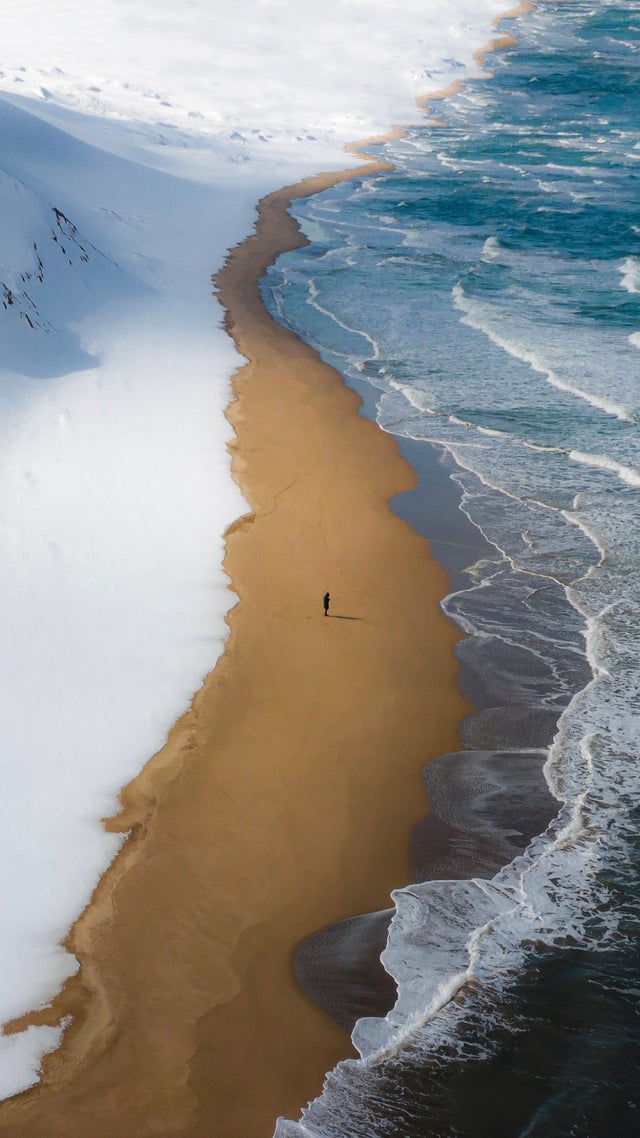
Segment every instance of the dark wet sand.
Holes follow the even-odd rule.
[[[409,843],[413,882],[492,876],[550,822],[559,807],[549,790],[542,771],[546,748],[552,741],[560,710],[533,705],[494,706],[490,703],[469,715],[460,726],[461,742],[468,750],[439,757],[425,766],[423,781],[429,797],[430,811],[414,825]],[[296,953],[296,973],[305,990],[341,1024],[351,1031],[360,1016],[384,1016],[395,1003],[396,987],[380,963],[393,910],[359,915],[310,935]],[[416,472],[417,486],[392,501],[392,508],[430,541],[431,551],[449,572],[452,589],[469,587],[469,579],[460,571],[482,558],[496,554],[460,509],[460,490],[449,476],[455,466],[440,446],[401,437],[399,447]],[[458,681],[477,703],[487,700],[487,692],[475,673],[463,666]],[[375,417],[375,403],[368,396],[367,388],[358,380],[353,384],[363,396],[366,413]]]

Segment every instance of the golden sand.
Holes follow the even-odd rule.
[[[122,795],[123,810],[107,827],[131,834],[67,939],[82,968],[50,1009],[23,1022],[57,1022],[62,1014],[75,1016],[59,1050],[46,1059],[40,1085],[0,1106],[0,1135],[21,1138],[130,1138],[170,1137],[270,1138],[277,1115],[297,1116],[307,1100],[320,1092],[325,1071],[352,1051],[348,1036],[296,988],[291,956],[300,938],[340,918],[389,906],[389,891],[407,882],[409,828],[426,811],[420,772],[430,757],[457,746],[456,725],[468,709],[457,690],[453,645],[457,635],[437,607],[448,583],[423,541],[387,507],[387,498],[414,485],[414,476],[390,437],[358,414],[359,399],[308,347],[268,318],[255,284],[280,250],[302,243],[286,204],[338,179],[315,179],[264,200],[257,232],[233,252],[217,283],[232,335],[249,363],[235,377],[233,470],[253,511],[229,528],[225,566],[240,600],[229,617],[230,635],[225,653],[160,751]],[[322,595],[333,594],[329,619],[322,615]]]

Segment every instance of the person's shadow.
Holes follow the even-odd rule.
[[[362,618],[355,616],[336,614],[327,613],[327,617],[331,619],[347,620],[352,621],[363,621],[364,618]]]

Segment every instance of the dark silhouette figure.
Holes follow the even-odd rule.
[[[329,592],[326,592],[323,598],[324,614],[325,618],[328,614],[330,602],[330,596]]]

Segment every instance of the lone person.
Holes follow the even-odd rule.
[[[330,602],[330,593],[326,592],[323,598],[324,614],[325,618],[328,614]]]

